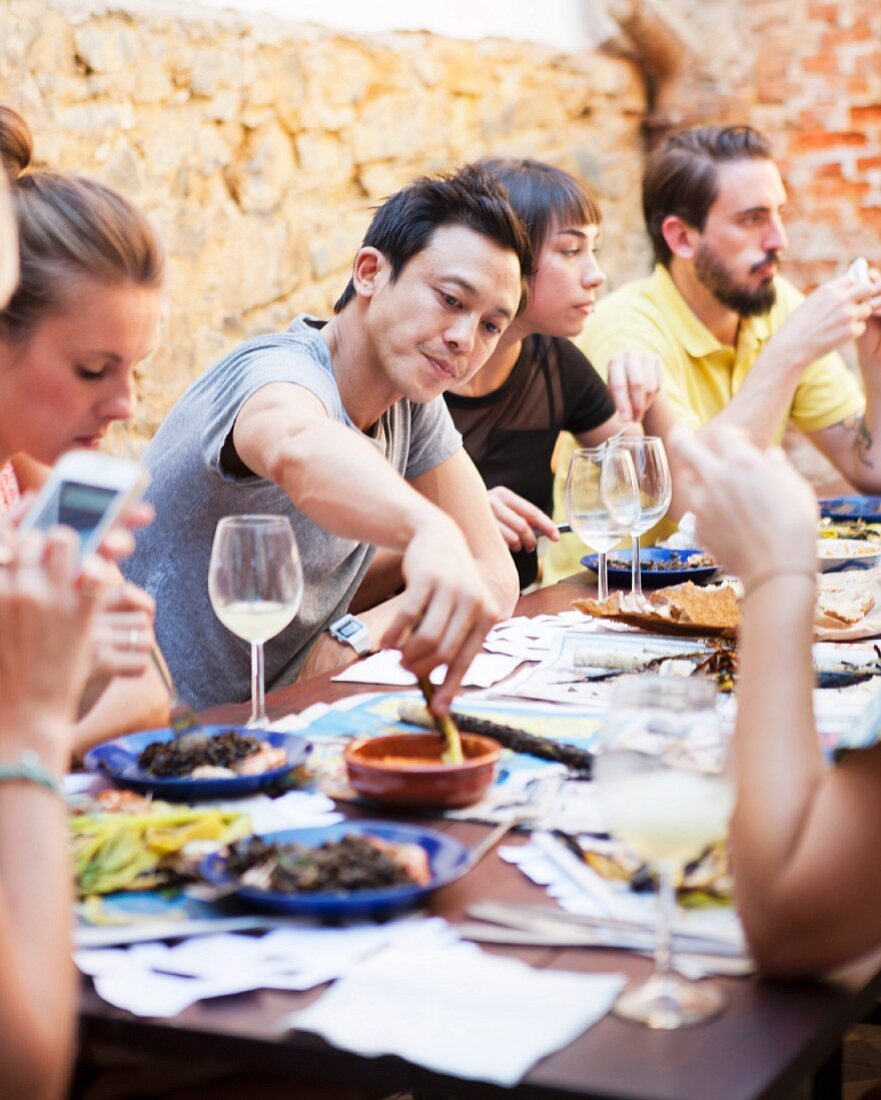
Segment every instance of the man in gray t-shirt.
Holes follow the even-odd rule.
[[[476,372],[519,307],[522,274],[531,264],[526,239],[496,183],[484,172],[468,167],[445,179],[416,181],[379,207],[354,262],[353,276],[328,323],[302,315],[284,333],[252,339],[215,364],[175,405],[144,456],[153,478],[148,498],[156,506],[157,520],[142,535],[124,571],[157,598],[156,633],[182,696],[199,707],[249,697],[248,647],[218,623],[207,596],[207,571],[216,522],[224,515],[243,513],[287,514],[293,524],[303,562],[306,593],[295,621],[266,645],[266,677],[269,688],[349,662],[356,654],[325,630],[345,610],[367,574],[376,546],[400,554],[403,591],[361,614],[373,645],[400,646],[405,665],[420,676],[442,662],[451,667],[434,703],[439,714],[447,708],[462,676],[493,620],[512,609],[518,582],[491,513],[483,484],[463,449],[440,396],[447,386]]]

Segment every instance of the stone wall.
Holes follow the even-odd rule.
[[[116,450],[139,451],[184,387],[235,342],[264,329],[283,327],[294,313],[306,310],[325,315],[344,284],[372,205],[412,177],[489,153],[538,156],[565,167],[597,188],[606,216],[605,265],[613,283],[640,272],[647,260],[637,199],[642,160],[639,131],[645,96],[637,69],[629,62],[596,54],[560,56],[548,48],[498,40],[468,43],[412,32],[363,39],[280,21],[188,10],[187,18],[43,0],[6,0],[0,11],[0,95],[24,112],[35,132],[37,163],[87,172],[119,188],[148,211],[165,239],[170,259],[169,299],[159,348],[139,374],[139,408],[135,421],[110,441]]]

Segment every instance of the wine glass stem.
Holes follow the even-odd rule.
[[[263,644],[260,640],[251,643],[251,689],[252,707],[249,725],[264,725],[266,720],[265,703],[265,685]]]
[[[605,601],[608,597],[608,589],[607,566],[606,553],[602,551],[598,553],[598,599],[600,602]]]
[[[667,974],[673,969],[673,929],[676,911],[676,879],[673,866],[665,862],[658,867],[659,886],[658,897],[658,915],[655,950],[654,955],[656,974]]]
[[[639,536],[634,533],[631,535],[632,557],[632,594],[638,597],[642,596],[640,549]]]

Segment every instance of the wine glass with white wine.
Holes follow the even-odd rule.
[[[638,485],[633,461],[629,452],[612,444],[576,450],[572,456],[567,477],[564,499],[567,518],[573,532],[598,554],[598,597],[601,602],[608,598],[606,554],[622,541],[638,520],[640,509]]]
[[[734,786],[729,767],[727,734],[722,730],[715,707],[716,686],[712,680],[643,674],[619,678],[613,688],[609,712],[599,735],[593,775],[610,834],[633,849],[658,874],[659,894],[654,973],[647,981],[625,990],[615,1004],[615,1014],[657,1029],[674,1029],[698,1023],[720,1012],[725,1002],[723,992],[710,981],[686,981],[673,968],[673,926],[677,909],[676,887],[684,866],[713,843],[724,840],[734,798]]]
[[[637,602],[643,602],[639,537],[659,522],[669,509],[672,497],[672,480],[662,440],[657,437],[622,436],[614,444],[628,450],[633,461],[639,490],[640,506],[639,516],[631,529],[632,559],[632,576],[631,591]]]
[[[260,727],[266,724],[265,701],[264,643],[279,633],[292,622],[299,608],[303,593],[303,574],[294,532],[287,517],[272,515],[237,515],[223,518],[218,522],[213,542],[208,578],[209,595],[213,609],[223,625],[234,634],[251,643],[251,685],[252,709],[248,727]]]

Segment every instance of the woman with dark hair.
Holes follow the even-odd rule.
[[[505,185],[512,206],[526,227],[536,260],[536,272],[528,281],[528,302],[502,336],[490,359],[470,380],[446,392],[445,399],[468,452],[487,484],[495,518],[517,565],[522,588],[538,577],[537,538],[543,534],[556,542],[560,535],[547,514],[551,505],[553,479],[551,461],[559,431],[572,431],[581,446],[594,446],[641,418],[656,394],[660,376],[658,362],[651,356],[623,356],[610,373],[610,385],[617,385],[625,417],[616,410],[616,401],[587,359],[568,339],[579,334],[593,310],[596,292],[606,279],[596,260],[602,215],[594,196],[571,175],[548,164],[532,160],[487,159],[479,163]]]
[[[95,181],[48,171],[27,172],[31,154],[31,134],[25,122],[13,109],[0,106],[0,163],[6,172],[14,228],[6,240],[18,242],[18,281],[0,314],[0,516],[15,506],[21,490],[37,487],[57,458],[73,448],[96,448],[111,422],[131,415],[133,370],[151,349],[158,319],[163,271],[162,247],[145,217],[120,195]],[[95,618],[93,646],[104,674],[92,676],[75,737],[78,748],[127,730],[164,722],[168,701],[161,681],[146,660],[153,641],[153,603],[145,592],[120,580]]]
[[[745,593],[741,608],[738,702],[733,754],[738,795],[730,828],[738,908],[753,954],[764,971],[790,975],[822,972],[881,946],[881,896],[878,843],[881,826],[881,744],[850,752],[833,768],[824,759],[813,713],[811,649],[815,608],[817,503],[812,489],[789,464],[779,447],[763,453],[731,427],[715,427],[697,437],[678,426],[669,438],[671,457],[678,463],[684,500],[697,517],[697,536],[729,570],[741,577]],[[877,300],[881,305],[881,280],[877,280]]]

